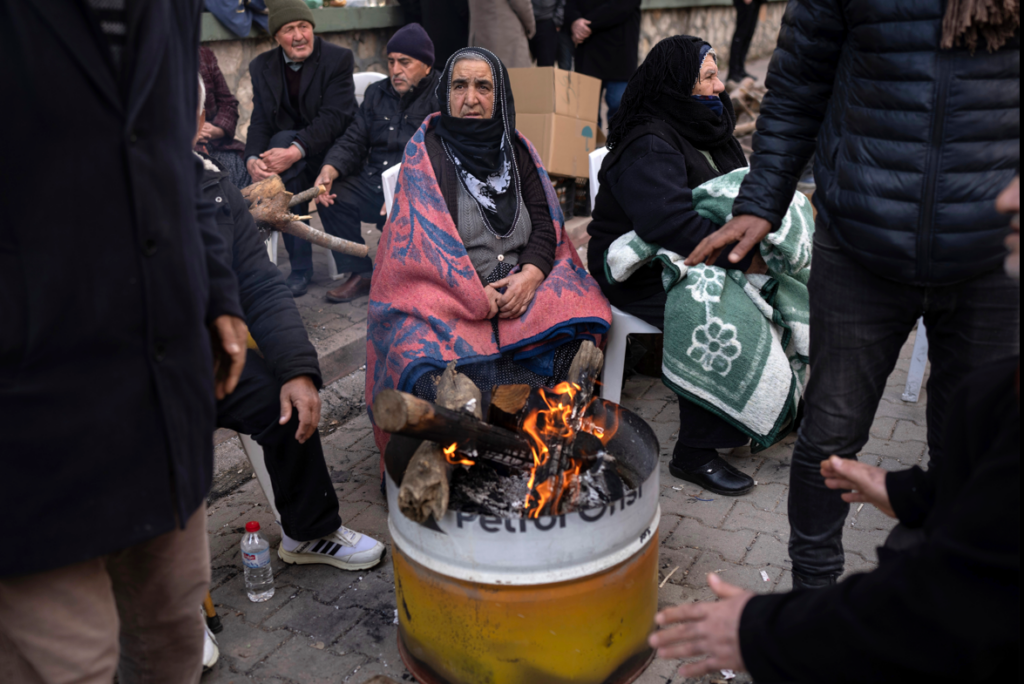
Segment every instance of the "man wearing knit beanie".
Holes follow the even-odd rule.
[[[288,191],[299,192],[311,188],[328,149],[347,130],[357,111],[353,79],[354,58],[351,51],[314,37],[314,14],[302,0],[267,0],[270,31],[278,47],[257,56],[249,65],[253,89],[253,112],[244,154],[248,171],[255,182],[274,174],[280,175]],[[312,244],[286,234],[283,240],[289,255],[291,270],[286,282],[295,297],[305,295],[313,278]],[[326,206],[319,214],[326,232],[337,235],[336,211]]]
[[[328,152],[316,183],[327,187],[329,192],[316,200],[323,207],[336,209],[343,218],[339,237],[362,244],[361,222],[375,223],[380,230],[387,219],[382,210],[384,204],[381,174],[401,162],[405,146],[427,116],[439,109],[435,92],[439,75],[431,69],[435,56],[433,43],[420,24],[412,23],[397,31],[387,45],[389,78],[372,84],[367,90],[355,122]],[[352,276],[340,287],[326,292],[328,301],[338,303],[351,301],[369,293],[373,265],[371,259],[342,256],[339,260],[339,271],[351,272]]]

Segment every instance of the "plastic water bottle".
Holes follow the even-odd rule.
[[[270,559],[270,544],[258,534],[261,528],[258,522],[250,521],[245,526],[246,532],[241,543],[241,549],[245,575],[245,582],[247,594],[250,600],[254,602],[265,602],[274,595],[274,579]]]

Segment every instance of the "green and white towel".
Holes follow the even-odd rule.
[[[632,231],[614,241],[606,254],[605,271],[610,281],[622,283],[643,266],[662,267],[662,281],[667,292],[663,365],[663,381],[683,398],[699,404],[739,428],[752,439],[755,450],[769,447],[791,431],[805,384],[809,349],[809,300],[807,286],[810,273],[814,226],[810,203],[804,195],[796,193],[779,229],[770,234],[759,246],[769,269],[769,275],[749,275],[704,264],[688,268],[683,262],[685,257],[644,242]],[[742,168],[709,181],[692,191],[695,211],[720,226],[732,218],[732,207],[748,168]]]

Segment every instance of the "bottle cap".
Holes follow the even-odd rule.
[[[261,529],[260,524],[255,521],[251,521],[246,523],[245,527],[246,531],[250,533],[257,532]]]

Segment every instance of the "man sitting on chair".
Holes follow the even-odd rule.
[[[379,231],[387,220],[382,210],[384,203],[381,174],[401,163],[406,144],[428,115],[439,110],[436,91],[438,76],[431,68],[434,60],[434,45],[420,24],[410,24],[397,31],[387,45],[389,78],[369,86],[354,122],[328,151],[316,184],[325,186],[330,194],[334,181],[342,179],[332,194],[321,195],[316,201],[322,206],[334,205],[340,237],[364,245],[360,221],[376,224]],[[339,287],[326,293],[327,300],[334,303],[348,302],[369,293],[373,266],[369,257],[336,255],[339,272],[351,272],[351,278]]]
[[[264,242],[240,192],[230,181],[229,175],[203,156],[205,170],[202,185],[203,197],[217,206],[217,225],[228,247],[232,265],[239,284],[240,297],[249,330],[259,349],[250,349],[237,390],[217,403],[217,425],[251,435],[262,448],[271,483],[260,482],[265,489],[270,485],[283,530],[278,556],[286,563],[299,564],[321,563],[348,570],[366,569],[378,564],[386,548],[379,542],[343,526],[338,511],[338,501],[325,461],[317,427],[320,416],[320,371],[316,351],[310,343],[294,300],[279,270],[270,262]],[[197,138],[205,119],[202,109],[198,114]],[[200,81],[200,108],[205,100],[205,89]]]

